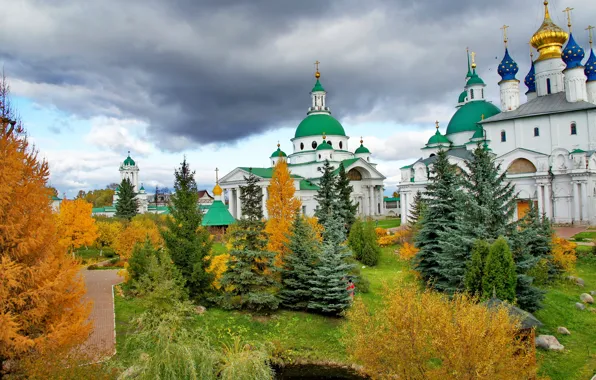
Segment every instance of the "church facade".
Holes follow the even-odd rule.
[[[539,52],[536,60],[532,55],[532,64],[525,79],[527,102],[520,104],[520,81],[516,78],[519,68],[507,49],[508,41],[504,25],[505,55],[497,69],[502,79],[498,84],[500,91],[500,108],[485,100],[484,92],[486,85],[476,72],[475,54],[468,54],[468,71],[465,88],[459,97],[455,114],[451,119],[444,134],[440,133],[438,121],[436,132],[422,149],[423,157],[401,169],[400,195],[402,224],[406,222],[410,214],[413,200],[417,192],[424,192],[429,181],[430,169],[439,150],[447,150],[450,161],[466,171],[465,162],[471,158],[471,151],[481,144],[492,151],[509,181],[516,185],[517,197],[516,218],[522,217],[532,204],[555,223],[574,224],[596,224],[596,56],[592,48],[592,27],[588,28],[590,35],[590,50],[588,60],[583,64],[587,52],[574,41],[569,14],[569,34],[551,20],[547,1],[545,1],[544,22],[531,39],[531,45]]]
[[[310,216],[314,214],[317,202],[314,196],[317,192],[323,164],[327,161],[338,171],[339,165],[343,164],[353,187],[352,200],[358,207],[358,215],[366,217],[380,216],[385,214],[385,206],[383,200],[383,181],[386,177],[377,170],[376,165],[372,160],[371,153],[363,144],[362,139],[354,151],[350,150],[349,138],[340,122],[333,117],[326,101],[326,92],[320,82],[320,74],[317,68],[315,76],[317,81],[311,92],[311,105],[308,109],[307,116],[298,126],[293,137],[290,141],[292,153],[288,155],[278,146],[268,159],[269,165],[260,168],[238,167],[221,178],[219,184],[226,193],[231,214],[237,219],[242,216],[240,194],[240,187],[245,185],[244,177],[251,171],[259,178],[263,193],[263,212],[267,218],[266,201],[268,197],[268,187],[273,174],[273,168],[278,160],[286,160],[296,188],[295,196],[302,202],[302,213]]]

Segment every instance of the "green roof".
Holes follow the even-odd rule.
[[[316,149],[317,151],[320,150],[333,150],[333,147],[324,140],[323,141],[321,144],[320,143]]]
[[[129,156],[131,155],[128,155],[124,162],[124,165],[134,166],[135,165],[135,161]]]
[[[306,117],[298,126],[295,133],[295,138],[324,135],[334,135],[345,136],[345,131],[342,125],[334,118],[330,115],[326,114],[313,114]]]
[[[231,224],[235,223],[235,220],[224,203],[219,200],[215,200],[205,215],[203,216],[202,223],[203,226],[227,226]]]
[[[318,78],[312,90],[312,92],[316,92],[325,91],[320,82]]]
[[[106,206],[104,207],[96,208],[92,208],[92,213],[110,212],[114,212],[116,211],[116,207],[112,206]]]
[[[460,107],[451,119],[447,127],[446,136],[456,133],[468,131],[476,132],[477,127],[477,123],[482,120],[482,115],[486,119],[500,113],[500,110],[494,105],[484,100],[479,101],[471,101]]]
[[[475,69],[474,71],[467,83],[467,86],[474,85],[483,85],[485,84],[481,78],[476,74]]]
[[[363,146],[362,142],[360,146],[360,147],[357,148],[355,152],[355,154],[365,154],[370,153],[369,149]]]
[[[483,126],[478,125],[476,130],[474,134],[471,139],[471,140],[476,139],[484,139],[484,131],[482,127]]]
[[[585,153],[585,151],[581,149],[573,149],[575,150],[571,151],[571,154],[580,153]]]
[[[360,160],[362,158],[354,158],[350,159],[347,159],[340,162],[343,163],[344,169],[345,169],[350,166],[354,163]],[[339,164],[338,166],[333,172],[334,176],[335,175],[339,173]]]
[[[52,196],[51,199],[53,201],[61,201],[62,199],[56,196]]]
[[[249,172],[251,170],[257,176],[263,178],[272,178],[274,168],[255,168],[243,167],[239,167],[239,169]],[[292,174],[291,174],[292,179],[293,178],[304,178],[298,175]]]
[[[279,157],[287,157],[286,153],[284,152],[278,147],[276,151],[274,151],[270,157],[272,158]]]
[[[400,197],[392,197],[390,198],[384,198],[384,201],[387,202],[396,202],[400,200]]]
[[[441,134],[438,129],[437,129],[435,134],[429,139],[427,145],[441,144],[445,144],[450,145],[451,141],[446,137]]]
[[[306,180],[301,180],[300,183],[300,190],[319,190],[319,186],[318,186],[314,184],[310,181]]]
[[[465,100],[467,96],[467,91],[464,90],[460,95],[458,99],[458,103],[462,103],[466,101]]]

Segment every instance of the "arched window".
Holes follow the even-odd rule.
[[[313,141],[311,145],[313,149],[316,149],[317,147],[317,142],[315,141]]]
[[[362,180],[362,174],[356,169],[350,169],[352,170],[348,171],[347,176],[350,181],[358,181]]]
[[[503,131],[501,131],[501,142],[506,142],[506,133],[503,129]]]
[[[370,161],[370,157],[367,157],[367,161],[371,162]]]
[[[332,155],[330,155],[330,159],[332,159]]]
[[[326,142],[331,146],[332,146],[332,142],[330,140],[328,141]]]
[[[474,99],[474,91],[472,88],[470,91],[470,95],[472,100]]]
[[[429,157],[433,157],[437,155],[435,153],[431,153],[429,156]]]
[[[551,94],[551,82],[550,78],[547,78],[546,80],[547,94]]]
[[[508,174],[517,174],[534,173],[538,172],[534,164],[528,160],[523,158],[518,158],[511,163],[508,168],[507,171]]]
[[[570,129],[571,135],[577,135],[577,131],[576,124],[575,122],[572,122],[570,126]]]
[[[539,129],[540,128],[536,127],[534,129],[534,136],[537,137],[540,135]]]
[[[321,154],[318,155],[319,159],[321,159]]]
[[[485,90],[481,89],[481,98],[484,98],[484,91]]]
[[[339,148],[342,149],[343,149],[343,144],[341,140],[339,143]]]
[[[304,148],[304,143],[300,143],[300,150],[303,150]]]

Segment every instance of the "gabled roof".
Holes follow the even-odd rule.
[[[318,186],[310,181],[308,180],[301,180],[299,184],[300,186],[300,190],[312,190],[316,191],[319,190],[319,186]]]
[[[209,193],[207,190],[199,190],[198,193],[198,197],[201,198],[205,195],[207,195],[209,198],[214,199]]]
[[[523,104],[515,110],[507,112],[503,112],[479,122],[482,124],[520,118],[544,115],[593,109],[596,109],[596,104],[589,103],[584,101],[580,101],[571,103],[566,100],[566,96],[564,92],[560,92],[555,94],[540,96]]]
[[[209,208],[208,212],[204,216],[202,220],[202,226],[227,226],[236,222],[236,221],[222,201],[216,200]]]

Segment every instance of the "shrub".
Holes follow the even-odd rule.
[[[376,229],[375,227],[375,232],[379,238],[387,235],[388,233],[387,229],[381,228],[382,227],[377,227]]]
[[[528,271],[528,275],[534,278],[533,283],[537,285],[545,285],[550,281],[550,277],[549,273],[550,271],[550,267],[549,260],[543,257],[533,268]]]
[[[488,298],[495,296],[500,299],[512,302],[515,301],[517,280],[516,267],[509,247],[504,237],[499,237],[491,246],[484,267],[482,279],[482,283],[483,297]]]
[[[404,242],[401,248],[399,248],[399,256],[402,260],[406,260],[408,261],[414,258],[418,252],[420,250],[414,246],[414,245],[407,242]]]
[[[427,290],[421,293],[415,285],[393,284],[391,288],[387,286],[383,294],[383,306],[371,313],[361,299],[356,298],[354,305],[348,312],[348,322],[345,326],[345,343],[351,359],[363,366],[365,371],[374,378],[435,379],[522,379],[535,378],[537,369],[533,348],[534,341],[518,339],[518,323],[509,316],[506,309],[489,310],[475,299],[458,293],[452,298]]]
[[[227,264],[230,257],[229,253],[226,253],[210,257],[210,266],[205,271],[214,275],[212,284],[215,289],[220,289],[221,285],[219,281],[227,269]]]
[[[577,260],[576,251],[577,244],[566,240],[555,235],[552,239],[552,262],[557,271],[560,273],[568,272],[574,268],[576,260]]]

